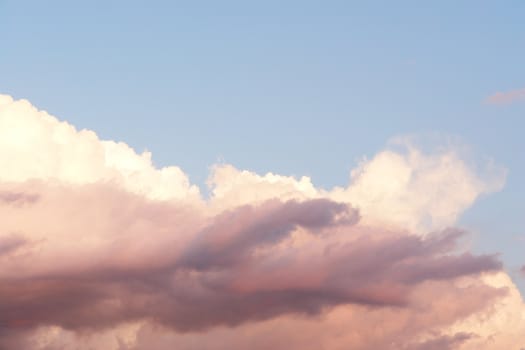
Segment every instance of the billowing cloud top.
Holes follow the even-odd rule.
[[[519,341],[525,341],[525,309],[520,295],[495,256],[471,254],[463,242],[465,232],[453,227],[459,215],[481,195],[500,189],[504,182],[505,171],[492,167],[475,171],[453,148],[429,155],[407,142],[403,151],[386,150],[363,162],[351,173],[349,185],[328,190],[317,188],[308,177],[296,178],[271,173],[260,175],[225,164],[215,165],[208,180],[212,196],[206,200],[179,167],[154,168],[149,153],[137,154],[126,144],[100,140],[93,131],[79,130],[33,107],[29,102],[0,95],[0,326],[0,348],[13,349],[259,349],[493,349],[498,348],[519,349]]]
[[[14,101],[10,96],[0,95],[0,144],[2,148],[0,160],[1,180],[19,182],[32,179],[51,180],[76,185],[99,182],[116,182],[127,191],[145,196],[150,199],[187,198],[198,196],[198,187],[190,185],[187,176],[176,166],[156,169],[152,165],[150,152],[136,154],[126,143],[100,140],[94,132],[87,130],[78,131],[71,125],[34,108],[27,100]]]

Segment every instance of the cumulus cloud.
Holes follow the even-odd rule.
[[[1,150],[0,165],[2,181],[20,182],[31,179],[50,179],[75,185],[100,182],[117,182],[130,192],[141,194],[153,199],[184,198],[198,195],[198,187],[189,184],[188,178],[179,167],[174,166],[157,169],[153,166],[150,152],[136,154],[126,143],[100,140],[93,131],[85,130],[77,131],[72,125],[58,120],[44,111],[39,111],[26,100],[14,101],[10,96],[0,95],[0,144]]]
[[[480,195],[498,190],[503,186],[506,170],[488,165],[484,169],[477,172],[468,165],[453,148],[426,154],[419,150],[409,138],[397,140],[403,147],[402,151],[390,149],[381,152],[370,160],[365,160],[352,172],[350,185],[346,188],[335,189],[331,194],[332,199],[348,201],[359,207],[368,223],[406,228],[413,231],[422,232],[441,229],[454,224],[462,212],[473,204]]]
[[[500,105],[505,105],[510,104],[516,102],[521,102],[525,101],[525,89],[520,89],[512,90],[504,92],[498,92],[486,98],[486,103]]]
[[[501,188],[505,173],[499,169],[490,177],[482,177],[452,149],[429,154],[408,143],[403,151],[388,149],[363,162],[352,172],[348,186],[329,190],[317,188],[308,177],[297,178],[273,174],[260,175],[225,164],[214,166],[209,179],[211,197],[204,200],[179,167],[155,168],[148,153],[137,154],[125,144],[101,140],[91,131],[80,131],[33,107],[29,102],[0,95],[0,167],[0,236],[0,348],[37,350],[72,349],[199,349],[266,348],[285,349],[477,349],[510,348],[525,335],[525,309],[521,297],[495,255],[474,255],[464,242],[467,233],[452,227],[461,213],[481,195]]]

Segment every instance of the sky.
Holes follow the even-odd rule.
[[[10,219],[0,226],[1,287],[0,318],[0,348],[42,349],[79,348],[129,349],[164,348],[176,343],[182,349],[209,348],[210,343],[229,350],[260,344],[280,349],[287,338],[293,348],[418,349],[493,349],[497,346],[520,350],[515,341],[525,328],[525,253],[524,184],[525,46],[524,3],[520,1],[397,1],[263,1],[155,1],[151,2],[0,1],[0,211]],[[31,303],[17,297],[16,290],[25,290]],[[289,335],[300,329],[315,339]],[[415,313],[434,301],[422,316]],[[502,335],[489,344],[490,334]],[[481,316],[484,325],[473,327]]]

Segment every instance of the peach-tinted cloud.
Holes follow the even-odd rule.
[[[174,166],[157,169],[152,165],[151,155],[148,151],[138,155],[126,143],[100,140],[94,132],[89,130],[77,131],[72,125],[58,120],[44,111],[39,111],[26,100],[14,101],[10,96],[0,95],[0,169],[2,169],[1,180],[18,182],[30,179],[52,179],[71,184],[81,184],[99,182],[113,182],[122,186],[128,191],[159,199],[196,197],[199,193],[198,188],[189,184],[188,178],[179,167]]]
[[[12,234],[10,235],[5,235],[0,237],[0,256],[4,254],[7,254],[17,249],[22,246],[26,243],[25,239],[17,235]]]
[[[472,335],[467,333],[458,333],[452,336],[439,336],[434,339],[425,341],[422,343],[416,345],[408,346],[405,350],[453,350],[458,348],[462,344],[469,339],[472,338]]]
[[[510,104],[516,102],[521,102],[525,101],[525,88],[519,89],[502,92],[498,92],[486,98],[486,103],[499,105],[503,105]]]
[[[17,192],[0,192],[0,203],[2,204],[17,205],[21,205],[34,202],[38,200],[38,196],[34,194],[29,194]]]
[[[178,167],[155,169],[147,152],[139,156],[125,144],[99,140],[92,131],[79,131],[24,102],[0,95],[0,165],[7,170],[0,174],[0,348],[29,350],[80,349],[241,349],[434,349],[511,349],[525,335],[525,308],[520,295],[494,256],[471,254],[462,242],[467,233],[451,227],[459,215],[481,195],[501,189],[506,173],[500,169],[488,168],[489,177],[472,168],[452,149],[428,155],[409,143],[403,152],[388,149],[363,162],[352,172],[349,186],[327,190],[316,188],[308,177],[297,178],[273,174],[260,175],[222,164],[214,167],[210,176],[211,197],[205,200]]]
[[[408,140],[400,140],[404,145],[405,153],[388,149],[380,152],[371,159],[364,159],[351,173],[349,186],[345,187],[337,187],[328,191],[316,188],[308,177],[295,178],[268,173],[263,176],[244,170],[239,170],[230,165],[215,166],[212,170],[208,183],[212,190],[211,205],[221,207],[255,203],[277,197],[283,199],[330,198],[339,202],[346,202],[358,208],[366,224],[399,228],[422,232],[443,229],[455,223],[459,215],[466,209],[481,195],[501,189],[505,180],[506,170],[489,164],[483,168],[472,170],[453,148],[434,154],[424,154]]]
[[[151,319],[180,330],[198,330],[219,325],[238,325],[250,320],[262,320],[290,313],[317,314],[327,307],[350,303],[369,305],[395,305],[401,307],[409,303],[408,293],[416,286],[427,281],[447,280],[501,269],[500,263],[490,256],[474,256],[468,253],[442,255],[454,249],[461,233],[453,230],[423,237],[356,226],[358,213],[345,205],[325,199],[317,199],[300,202],[274,200],[255,206],[242,206],[210,218],[198,217],[176,203],[152,201],[136,195],[116,190],[110,185],[86,185],[82,187],[54,187],[32,184],[31,191],[39,193],[40,201],[28,207],[11,207],[5,212],[11,219],[4,228],[18,227],[26,244],[17,251],[9,251],[1,257],[0,323],[16,328],[51,324],[73,329],[114,326],[122,322]],[[295,245],[292,234],[299,231],[310,240]],[[24,218],[30,222],[25,225],[18,223]]]

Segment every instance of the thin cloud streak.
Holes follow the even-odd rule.
[[[502,92],[498,92],[486,98],[485,101],[486,103],[496,105],[507,105],[512,103],[521,102],[525,102],[525,88],[519,89]]]

